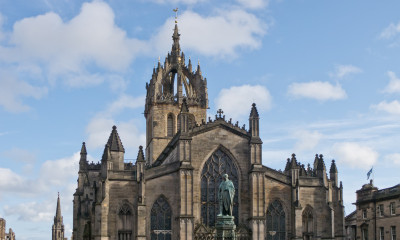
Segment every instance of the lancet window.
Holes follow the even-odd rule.
[[[151,210],[151,240],[171,240],[172,231],[171,224],[172,211],[170,206],[166,200],[163,196],[160,196],[155,202]]]
[[[285,217],[285,213],[281,203],[277,200],[276,200],[270,204],[269,205],[267,211],[267,217],[266,221],[267,226],[266,231],[267,240],[285,240],[286,238],[286,232],[285,225],[286,227],[285,221],[286,221]]]
[[[167,121],[167,135],[168,137],[172,137],[174,133],[174,121],[173,116],[170,112],[170,114],[168,114]]]
[[[236,167],[230,157],[221,150],[216,150],[205,163],[202,171],[201,180],[201,215],[202,223],[208,226],[215,227],[216,217],[219,212],[218,190],[221,182],[223,174],[228,174],[229,178],[233,183],[235,187],[235,193],[234,200],[233,213],[235,220],[236,225],[238,225],[238,211],[239,207],[238,196],[239,192],[238,187],[238,172]]]

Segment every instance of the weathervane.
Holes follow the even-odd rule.
[[[178,7],[172,10],[176,13],[175,19],[175,23],[177,23],[178,13]]]

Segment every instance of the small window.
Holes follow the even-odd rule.
[[[393,202],[391,202],[389,207],[390,209],[390,213],[391,215],[395,215],[395,203]]]
[[[379,235],[379,239],[382,240],[384,240],[384,227],[380,227]]]
[[[368,228],[363,228],[362,231],[362,240],[368,240]]]
[[[391,240],[396,240],[396,226],[391,226]]]
[[[367,218],[367,211],[368,210],[364,209],[362,211],[362,218],[365,219]]]
[[[378,209],[378,216],[383,217],[384,215],[384,206],[385,205],[381,204],[379,205],[377,211]]]
[[[168,137],[172,137],[174,132],[173,123],[174,123],[173,119],[173,115],[172,114],[168,114],[167,121],[167,135]]]

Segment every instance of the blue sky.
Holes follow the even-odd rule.
[[[194,63],[200,62],[203,75],[207,78],[210,108],[208,116],[213,116],[220,107],[228,117],[247,125],[252,101],[256,102],[260,113],[264,165],[277,169],[284,169],[287,158],[294,152],[301,163],[313,163],[315,153],[324,155],[326,165],[329,170],[331,160],[335,158],[344,190],[344,200],[347,214],[354,210],[355,191],[368,182],[366,174],[373,165],[375,185],[382,189],[400,183],[400,53],[400,2],[363,0],[354,1],[284,0],[238,0],[228,1],[188,0],[106,1],[0,0],[0,217],[6,218],[8,227],[15,229],[18,239],[51,239],[52,218],[55,214],[57,191],[61,196],[62,212],[69,239],[72,225],[72,195],[76,187],[79,152],[82,142],[86,141],[90,160],[98,162],[112,126],[116,124],[126,150],[125,159],[135,159],[139,145],[144,144],[145,123],[143,114],[144,108],[145,84],[150,79],[153,67],[161,56],[161,63],[171,47],[174,17],[173,8],[179,7],[179,27],[181,35],[181,48]]]

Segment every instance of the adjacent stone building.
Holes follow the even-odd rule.
[[[9,232],[7,234],[6,229],[6,220],[2,218],[0,218],[0,240],[15,240],[15,234],[12,229],[13,228],[9,228]]]
[[[390,240],[400,239],[397,232],[400,228],[400,184],[389,188],[379,190],[378,188],[373,185],[373,180],[368,184],[363,185],[361,189],[356,192],[357,196],[356,204],[356,211],[350,214],[346,218],[346,231],[348,234],[347,239],[353,239],[370,240],[374,239],[383,240],[385,239]]]
[[[61,210],[60,197],[58,193],[56,212],[56,214],[54,218],[54,223],[52,227],[52,240],[67,240],[67,238],[64,238],[64,229],[63,218],[61,214]]]
[[[255,104],[249,107],[249,124],[247,128],[225,118],[221,109],[212,117],[207,117],[208,102],[207,81],[203,76],[199,64],[194,70],[190,59],[186,62],[184,53],[180,49],[180,35],[175,24],[172,47],[163,64],[159,61],[146,88],[147,92],[144,115],[146,119],[146,148],[139,147],[137,159],[134,164],[124,162],[125,150],[115,126],[113,126],[100,163],[88,163],[85,143],[82,144],[78,176],[78,186],[74,194],[73,233],[73,240],[84,240],[179,239],[183,240],[198,239],[213,239],[215,222],[219,207],[217,193],[223,174],[227,173],[236,187],[233,211],[238,239],[344,239],[344,211],[342,195],[344,186],[339,182],[336,164],[332,161],[329,172],[329,177],[322,155],[316,155],[312,166],[301,164],[294,154],[281,164],[287,164],[283,172],[262,165],[262,141],[259,135],[260,125],[260,118]]]

